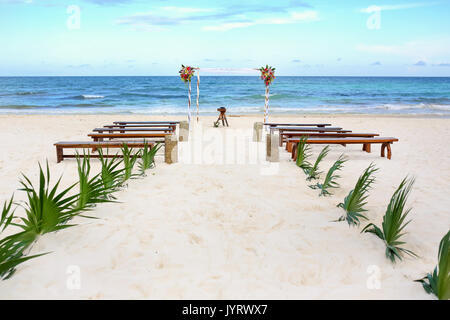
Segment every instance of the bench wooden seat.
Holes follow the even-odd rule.
[[[362,144],[363,146],[362,150],[371,153],[371,144],[381,144],[381,157],[385,157],[385,149],[387,149],[387,158],[391,160],[392,153],[390,145],[394,142],[398,142],[398,139],[393,137],[381,137],[365,138],[352,137],[348,138],[307,138],[306,144],[337,144],[341,145],[354,144]],[[291,156],[293,160],[297,158],[297,149],[298,141],[297,143],[293,143]]]
[[[121,127],[123,128],[118,127],[120,128],[96,128],[92,130],[95,132],[101,133],[106,132],[111,133],[115,132],[119,132],[123,133],[128,132],[173,132],[174,130],[175,129],[169,127],[153,128],[128,128]]]
[[[117,125],[136,124],[140,125],[151,124],[178,124],[181,122],[179,121],[114,121],[113,123]]]
[[[286,127],[282,126],[284,127],[272,127],[270,128],[271,132],[272,133],[274,129],[279,131],[279,145],[282,146],[284,141],[284,138],[283,133],[287,131],[294,132],[309,132],[328,133],[332,132],[337,133],[349,133],[353,131],[349,130],[344,130],[343,128],[339,127],[325,127],[327,128],[321,127]]]
[[[139,125],[127,124],[120,124],[104,125],[105,128],[150,128],[169,127],[174,129],[172,130],[176,130],[176,124],[164,123],[160,124],[143,124]]]
[[[141,138],[163,138],[168,135],[172,135],[172,132],[157,132],[147,133],[144,132],[140,133],[92,133],[87,135],[92,138],[95,141],[102,141],[106,138],[111,140],[114,139],[120,139]]]
[[[295,131],[304,131],[329,132],[333,132],[337,130],[343,130],[343,128],[341,127],[313,127],[291,126],[281,126],[277,127],[271,127],[270,130],[273,131],[277,130],[280,131],[288,131],[286,130]]]
[[[358,137],[374,137],[380,135],[376,133],[352,133],[354,132],[346,133],[341,133],[329,132],[325,133],[307,132],[293,132],[287,131],[289,132],[283,132],[282,134],[285,139],[286,143],[286,150],[291,153],[293,143],[298,143],[301,137],[306,137],[329,138],[337,138]]]
[[[283,126],[295,126],[316,127],[322,127],[331,126],[331,124],[323,123],[316,123],[310,124],[312,123],[307,124],[303,124],[287,123],[264,123],[264,125],[272,127]]]
[[[130,141],[114,140],[112,141],[103,141],[99,142],[93,141],[64,141],[55,143],[56,148],[57,160],[58,163],[62,161],[66,158],[76,158],[78,155],[70,154],[64,154],[64,149],[87,149],[94,148],[92,149],[107,148],[121,148],[125,143],[131,148],[142,148],[146,145],[144,141]],[[150,147],[154,147],[155,141],[149,141],[145,140]],[[121,155],[106,155],[105,153],[104,157],[108,158],[117,157],[115,156],[121,157]],[[99,154],[91,154],[90,157],[95,158],[99,158]]]

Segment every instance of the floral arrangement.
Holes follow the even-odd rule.
[[[180,71],[179,70],[181,80],[184,82],[190,82],[193,75],[194,75],[195,71],[195,70],[193,67],[187,66],[182,65],[182,67]]]
[[[261,80],[264,80],[266,86],[269,86],[276,77],[275,76],[275,68],[274,68],[271,66],[266,65],[266,67],[262,67],[258,69],[261,73]]]

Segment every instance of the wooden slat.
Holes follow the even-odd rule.
[[[322,128],[318,127],[307,127],[295,126],[291,127],[287,126],[281,126],[279,127],[272,127],[269,129],[274,130],[279,130],[288,131],[286,130],[295,131],[330,131],[343,130],[343,128],[341,127],[326,127]]]
[[[348,132],[350,133],[340,132],[342,133],[336,132],[321,133],[315,132],[284,132],[280,133],[284,136],[297,137],[305,136],[308,137],[341,137],[372,137],[379,136],[379,134],[375,133],[358,133]],[[287,140],[291,141],[299,141],[300,138],[287,138]]]
[[[115,121],[112,123],[117,124],[165,124],[163,123],[170,124],[178,124],[181,122],[179,121]]]
[[[90,133],[92,134],[88,134],[88,136],[96,139],[101,138],[141,138],[164,137],[168,135],[171,135],[173,133]]]
[[[162,123],[160,124],[140,124],[142,125],[134,124],[136,125],[131,124],[127,124],[119,125],[121,124],[104,125],[105,128],[149,128],[168,127],[175,128],[176,126],[176,124],[166,123]]]
[[[166,127],[163,127],[159,128],[96,128],[92,130],[95,132],[100,132],[98,133],[105,132],[139,132],[143,131],[148,132],[164,132],[173,131],[173,128]]]
[[[397,138],[393,137],[384,137],[364,138],[351,137],[347,138],[309,138],[307,139],[307,143],[314,144],[349,144],[376,143],[380,143],[397,142],[398,140]]]
[[[145,144],[144,141],[130,141],[117,140],[113,141],[66,141],[58,142],[53,145],[60,146],[66,148],[99,148],[103,147],[108,148],[110,147],[113,148],[122,147],[125,143],[130,147],[144,147]],[[155,141],[149,141],[145,141],[150,145],[155,143]]]
[[[331,124],[325,123],[313,123],[305,124],[285,123],[264,123],[264,125],[267,125],[271,127],[286,126],[304,126],[308,127],[311,126],[322,127],[331,126]]]

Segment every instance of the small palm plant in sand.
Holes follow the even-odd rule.
[[[310,168],[306,170],[308,177],[307,175],[307,180],[309,181],[318,179],[320,175],[322,172],[319,171],[319,165],[322,160],[327,156],[330,150],[328,145],[322,149],[317,158],[314,164]]]
[[[102,173],[100,173],[90,178],[91,173],[90,156],[85,154],[83,157],[77,156],[77,165],[79,180],[79,192],[77,201],[76,208],[82,210],[87,210],[95,206],[96,204],[110,201],[107,195],[114,190],[105,188],[103,181],[100,177]]]
[[[154,157],[161,147],[160,143],[155,144],[153,147],[149,147],[148,143],[146,142],[145,141],[141,154],[141,159],[138,165],[141,172],[141,175],[145,176],[145,171],[153,167],[155,163],[154,161]]]
[[[352,189],[345,198],[343,203],[340,203],[336,206],[344,209],[345,213],[337,221],[346,221],[349,225],[359,225],[361,219],[367,220],[367,217],[363,213],[367,211],[364,207],[367,203],[368,193],[371,188],[371,186],[375,181],[374,173],[379,170],[372,164],[370,164],[359,178],[353,190]]]
[[[450,230],[442,239],[440,242],[438,254],[438,266],[435,267],[433,273],[429,273],[423,278],[415,281],[422,283],[423,287],[427,293],[434,293],[439,300],[450,300]]]
[[[366,232],[373,233],[385,242],[386,246],[386,257],[390,259],[393,263],[398,259],[402,261],[403,253],[417,257],[417,255],[411,251],[402,246],[406,243],[400,239],[405,235],[404,230],[410,221],[404,222],[411,209],[405,210],[405,205],[411,190],[414,183],[414,179],[408,179],[406,176],[402,181],[397,189],[394,193],[387,208],[385,215],[384,215],[381,229],[373,223],[368,224],[361,232]]]
[[[327,173],[327,174],[323,182],[324,183],[318,183],[315,185],[310,185],[309,187],[313,189],[320,189],[321,191],[319,195],[320,196],[325,196],[332,195],[329,191],[329,189],[333,188],[337,188],[340,186],[338,182],[336,180],[341,177],[336,173],[341,170],[342,170],[344,163],[349,160],[343,156],[345,155],[341,155],[338,159],[331,167]]]
[[[307,138],[306,136],[302,136],[297,146],[297,152],[296,165],[299,167],[306,173],[310,170],[312,166],[310,162],[309,163],[307,159],[311,156],[311,147],[305,142],[307,142]]]
[[[128,147],[128,146],[125,142],[123,146],[121,149],[123,156],[124,172],[122,176],[122,183],[126,182],[127,181],[134,176],[132,173],[132,171],[139,155],[139,152],[133,154],[133,149]]]
[[[11,235],[0,240],[0,279],[5,280],[9,278],[14,274],[16,266],[30,259],[43,255],[43,254],[28,256],[24,256],[24,252],[31,244],[35,238],[30,234],[23,231],[19,233]],[[12,211],[13,197],[11,197],[10,201],[4,203],[0,220],[0,234],[11,224],[14,217],[14,209]]]
[[[67,224],[68,221],[79,214],[82,210],[77,206],[79,195],[77,194],[68,196],[68,194],[76,185],[76,183],[60,191],[58,190],[60,185],[61,176],[53,187],[50,187],[50,171],[47,162],[46,175],[39,163],[39,185],[36,189],[28,177],[24,175],[21,183],[23,187],[20,191],[25,191],[27,195],[27,200],[23,207],[26,213],[26,217],[21,217],[21,223],[16,225],[34,237],[47,233],[56,231],[73,226]]]
[[[119,168],[123,161],[118,157],[114,157],[109,159],[103,154],[103,150],[99,149],[99,157],[101,164],[101,171],[100,178],[102,182],[104,190],[105,190],[104,195],[105,198],[115,199],[112,193],[118,189],[122,180],[124,172],[124,168]]]

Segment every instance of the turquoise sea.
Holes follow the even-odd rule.
[[[0,114],[61,114],[88,113],[185,114],[187,109],[187,86],[176,76],[168,77],[0,77]],[[288,77],[278,76],[270,88],[270,112],[274,114],[339,113],[392,114],[428,114],[450,116],[450,78],[398,77]],[[264,84],[258,77],[240,76],[203,76],[200,85],[200,114],[216,114],[217,107],[226,106],[231,114],[260,114],[264,106]],[[195,110],[196,90],[196,78],[192,83],[192,106]]]

